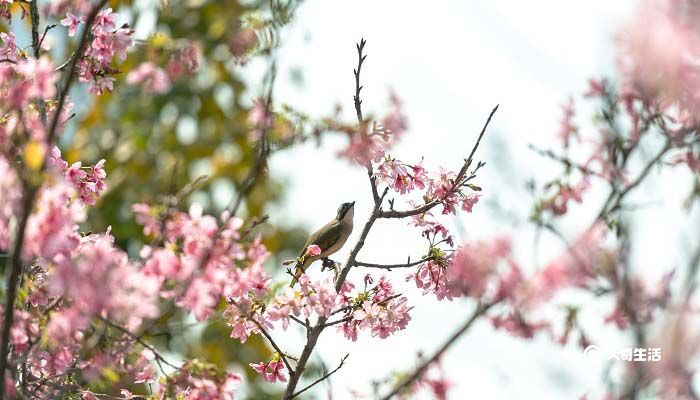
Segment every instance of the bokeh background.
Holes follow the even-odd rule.
[[[134,25],[140,44],[127,61],[131,66],[146,60],[156,61],[180,39],[199,40],[204,54],[203,66],[195,78],[178,81],[167,95],[152,96],[124,83],[112,94],[75,108],[81,123],[61,139],[68,159],[91,161],[108,158],[109,189],[94,213],[95,230],[113,225],[119,242],[134,253],[145,240],[132,220],[130,204],[141,201],[158,202],[159,196],[204,174],[209,178],[186,202],[200,202],[211,212],[221,211],[237,191],[255,156],[246,121],[254,100],[265,93],[271,62],[275,59],[274,103],[291,105],[313,119],[330,115],[341,105],[341,117],[352,123],[353,69],[356,63],[355,42],[366,38],[368,58],[362,73],[365,114],[381,115],[387,108],[391,90],[402,100],[410,128],[391,153],[410,162],[424,157],[426,166],[456,168],[467,154],[493,105],[501,105],[476,157],[487,163],[476,181],[485,191],[473,214],[461,214],[449,223],[459,242],[511,235],[518,257],[530,271],[561,250],[561,243],[527,222],[534,202],[526,182],[543,182],[555,176],[559,166],[527,149],[529,144],[553,149],[563,105],[571,95],[579,101],[589,78],[615,77],[615,32],[640,2],[632,0],[571,2],[550,0],[434,1],[303,1],[282,12],[272,12],[267,1],[173,1],[165,6],[156,0],[113,3],[124,19]],[[269,173],[260,181],[244,206],[246,216],[269,214],[269,222],[261,228],[267,245],[276,255],[267,267],[279,279],[284,279],[281,261],[294,255],[309,233],[333,217],[339,202],[356,201],[355,224],[362,224],[372,207],[364,170],[336,157],[348,140],[342,135],[324,135],[321,140],[307,140],[274,153],[269,161]],[[493,330],[487,321],[481,321],[452,348],[442,363],[454,385],[449,398],[511,399],[516,398],[560,399],[603,394],[604,363],[585,358],[577,345],[558,346],[545,336],[523,341]],[[473,305],[465,301],[437,302],[403,281],[404,271],[395,271],[397,285],[414,307],[410,329],[384,340],[363,336],[354,344],[340,334],[324,333],[315,352],[314,368],[333,367],[346,352],[351,354],[343,369],[315,391],[317,398],[350,399],[351,390],[371,394],[372,382],[412,368],[420,352],[431,353],[468,315]],[[693,222],[700,220],[697,209],[689,215],[680,207],[683,194],[672,188],[686,177],[668,173],[650,179],[638,201],[645,204],[632,234],[640,244],[632,255],[635,267],[654,277],[686,259]],[[260,339],[251,338],[253,346],[238,346],[223,323],[196,324],[186,315],[173,315],[161,321],[163,335],[151,338],[175,360],[182,355],[199,356],[247,374],[246,397],[254,399],[277,398],[279,388],[258,382],[247,364],[267,357],[271,353]],[[387,264],[421,256],[425,250],[418,231],[406,227],[404,222],[379,221],[357,259]],[[591,302],[580,317],[600,329],[589,332],[596,342],[613,348],[626,345],[626,338],[600,322],[613,306],[612,302]],[[232,59],[228,46],[242,26],[256,28],[260,38],[256,56],[245,62]],[[603,193],[592,191],[581,208],[563,222],[562,231],[573,235],[589,221]],[[278,339],[284,349],[301,349],[304,336],[293,329]],[[577,120],[585,132],[592,105],[579,102]],[[359,283],[365,271],[353,270],[351,279]],[[55,52],[66,51],[64,43],[52,42]],[[343,249],[334,259],[344,260],[349,249]],[[72,98],[80,105],[81,92],[75,91]]]

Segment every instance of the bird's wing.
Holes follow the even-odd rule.
[[[328,249],[340,239],[342,231],[342,229],[340,221],[334,220],[324,226],[312,234],[307,241],[302,250],[302,255],[306,252],[306,248],[310,245],[314,244],[320,247],[322,251]]]
[[[320,247],[322,252],[326,250],[335,244],[340,240],[342,232],[342,227],[340,221],[334,220],[319,229],[311,235],[302,249],[299,257],[303,257],[309,245],[316,245]],[[295,276],[290,283],[290,287],[293,287],[305,270],[317,257],[307,257],[303,263],[297,263],[295,270]]]

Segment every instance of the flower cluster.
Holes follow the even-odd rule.
[[[389,113],[378,122],[373,122],[368,132],[361,131],[349,134],[350,141],[346,149],[339,152],[340,156],[356,162],[362,165],[370,165],[381,161],[385,154],[408,128],[407,119],[403,111],[403,106],[397,95],[392,93],[390,97],[390,101],[391,107]]]
[[[78,60],[78,78],[80,82],[89,83],[89,93],[99,95],[107,91],[112,92],[116,78],[112,76],[120,71],[110,66],[114,59],[125,60],[127,49],[133,45],[132,35],[134,31],[127,24],[117,27],[118,14],[113,12],[110,7],[99,12],[90,28],[90,41],[85,51],[85,55]],[[68,28],[70,37],[75,34],[78,26],[84,22],[84,17],[74,15],[68,11],[65,19],[60,22]]]
[[[14,33],[1,32],[0,38],[0,93],[3,101],[0,105],[0,151],[7,154],[18,149],[11,145],[21,143],[16,137],[20,135],[26,136],[26,142],[37,143],[36,148],[39,157],[33,158],[34,164],[43,162],[43,154],[39,154],[46,149],[41,143],[46,136],[46,120],[55,110],[55,102],[48,100],[55,96],[58,76],[55,71],[55,67],[48,57],[44,56],[38,59],[26,58],[24,53],[16,46]],[[67,112],[71,105],[67,103],[63,111]],[[58,122],[63,122],[68,118],[61,118]],[[34,101],[41,99],[41,103]]]
[[[700,69],[695,60],[700,51],[699,30],[695,22],[699,14],[697,9],[685,1],[669,0],[652,0],[647,2],[619,33],[618,40],[619,50],[618,65],[624,80],[623,96],[638,99],[652,104],[661,111],[670,111],[676,115],[677,121],[686,126],[697,125],[698,121],[696,111],[700,105],[696,93],[700,85]]]
[[[342,303],[349,305],[343,309],[344,323],[337,328],[342,331],[345,337],[353,341],[357,341],[358,330],[369,330],[374,337],[386,338],[398,331],[405,329],[411,319],[409,313],[412,308],[407,305],[407,299],[395,293],[390,281],[382,276],[376,284],[358,293],[354,296],[346,297],[351,288],[346,286]],[[365,279],[365,286],[373,282],[369,274]]]
[[[185,363],[176,374],[163,378],[154,394],[155,399],[160,400],[180,398],[188,400],[202,399],[235,400],[237,396],[235,392],[242,383],[242,379],[241,375],[235,373],[223,371],[214,365],[196,360],[192,360]]]
[[[106,188],[105,180],[106,174],[104,167],[106,161],[103,159],[93,166],[87,167],[82,167],[82,162],[76,162],[68,166],[68,163],[62,159],[61,153],[58,147],[53,147],[49,160],[49,165],[62,174],[67,184],[74,188],[80,199],[85,204],[90,205],[94,205],[96,200]]]
[[[184,45],[176,49],[170,56],[167,66],[167,71],[172,81],[179,79],[181,77],[195,74],[198,71],[200,63],[200,55],[201,51],[197,42],[187,41]]]
[[[261,375],[266,382],[274,383],[278,381],[282,382],[286,382],[287,378],[283,372],[285,368],[280,356],[277,352],[273,355],[273,359],[267,362],[262,362],[255,364],[251,363],[250,365],[257,373]]]
[[[302,275],[299,280],[299,290],[290,289],[286,290],[274,299],[268,311],[271,321],[281,321],[285,330],[289,323],[290,316],[309,318],[314,315],[326,318],[330,316],[337,304],[338,296],[332,280],[327,278],[313,283],[307,275]]]
[[[221,298],[246,299],[249,292],[261,294],[265,291],[269,277],[264,270],[263,265],[269,254],[258,238],[252,242],[245,245],[239,242],[243,220],[224,212],[218,222],[214,217],[203,214],[201,206],[196,203],[190,207],[189,213],[177,212],[159,224],[158,210],[145,204],[137,204],[132,207],[137,219],[144,224],[144,234],[162,235],[166,242],[162,248],[145,247],[141,253],[146,274],[155,277],[164,288],[173,283],[184,284],[185,289],[182,293],[164,292],[163,297],[176,297],[177,305],[193,312],[198,320],[202,321],[212,314]],[[238,268],[243,264],[247,268]]]
[[[166,69],[159,67],[155,62],[149,61],[143,62],[127,74],[126,80],[128,84],[142,86],[146,93],[151,94],[163,94],[168,92],[176,80],[196,73],[199,67],[199,46],[194,42],[187,41],[183,46],[179,47],[172,51],[169,59],[167,63]]]
[[[378,182],[382,183],[386,185],[402,195],[417,189],[424,190],[429,179],[427,172],[424,167],[420,163],[413,165],[404,163],[394,158],[386,157],[384,161],[379,165],[377,173]]]
[[[126,80],[128,84],[135,85],[142,85],[145,91],[150,94],[162,94],[168,92],[171,86],[171,80],[166,72],[151,62],[144,62],[127,74]]]

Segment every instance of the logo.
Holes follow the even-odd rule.
[[[622,348],[614,350],[602,349],[596,345],[590,345],[583,350],[584,357],[589,358],[604,359],[608,361],[612,360],[634,362],[644,362],[648,361],[653,362],[657,362],[661,360],[662,351],[661,348]]]

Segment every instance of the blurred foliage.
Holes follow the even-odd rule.
[[[131,205],[138,202],[163,203],[165,194],[173,194],[204,173],[208,177],[189,198],[201,203],[208,212],[219,213],[237,192],[256,157],[256,150],[249,138],[250,126],[248,120],[252,97],[263,96],[267,82],[260,82],[248,87],[240,71],[250,57],[261,57],[270,65],[274,64],[274,51],[280,42],[280,30],[291,21],[298,2],[218,0],[189,0],[185,1],[167,1],[146,10],[140,2],[109,2],[112,7],[124,15],[131,14],[131,26],[138,26],[157,12],[158,17],[154,32],[145,40],[139,42],[119,69],[126,72],[147,60],[164,68],[173,52],[189,41],[197,42],[201,52],[199,71],[195,75],[177,79],[168,93],[158,95],[148,94],[139,86],[128,85],[122,73],[113,92],[97,97],[85,112],[79,112],[76,131],[71,134],[63,153],[69,161],[93,162],[103,158],[107,160],[108,190],[91,212],[86,230],[104,231],[109,225],[119,245],[134,254],[151,238],[144,238],[140,227],[134,222]],[[200,357],[228,369],[235,363],[255,385],[249,386],[249,399],[279,398],[279,393],[268,393],[270,386],[264,386],[247,364],[269,359],[271,353],[266,343],[255,335],[244,346],[229,338],[230,330],[222,321],[178,331],[177,326],[188,326],[191,318],[177,313],[160,320],[153,330],[162,333],[147,337],[161,347],[188,357]],[[262,175],[239,212],[244,217],[263,216],[267,205],[280,199],[281,183]],[[274,255],[285,250],[296,250],[304,236],[296,229],[288,233],[266,224],[258,228],[263,232],[265,244]],[[80,92],[72,95],[77,104],[81,101]]]

